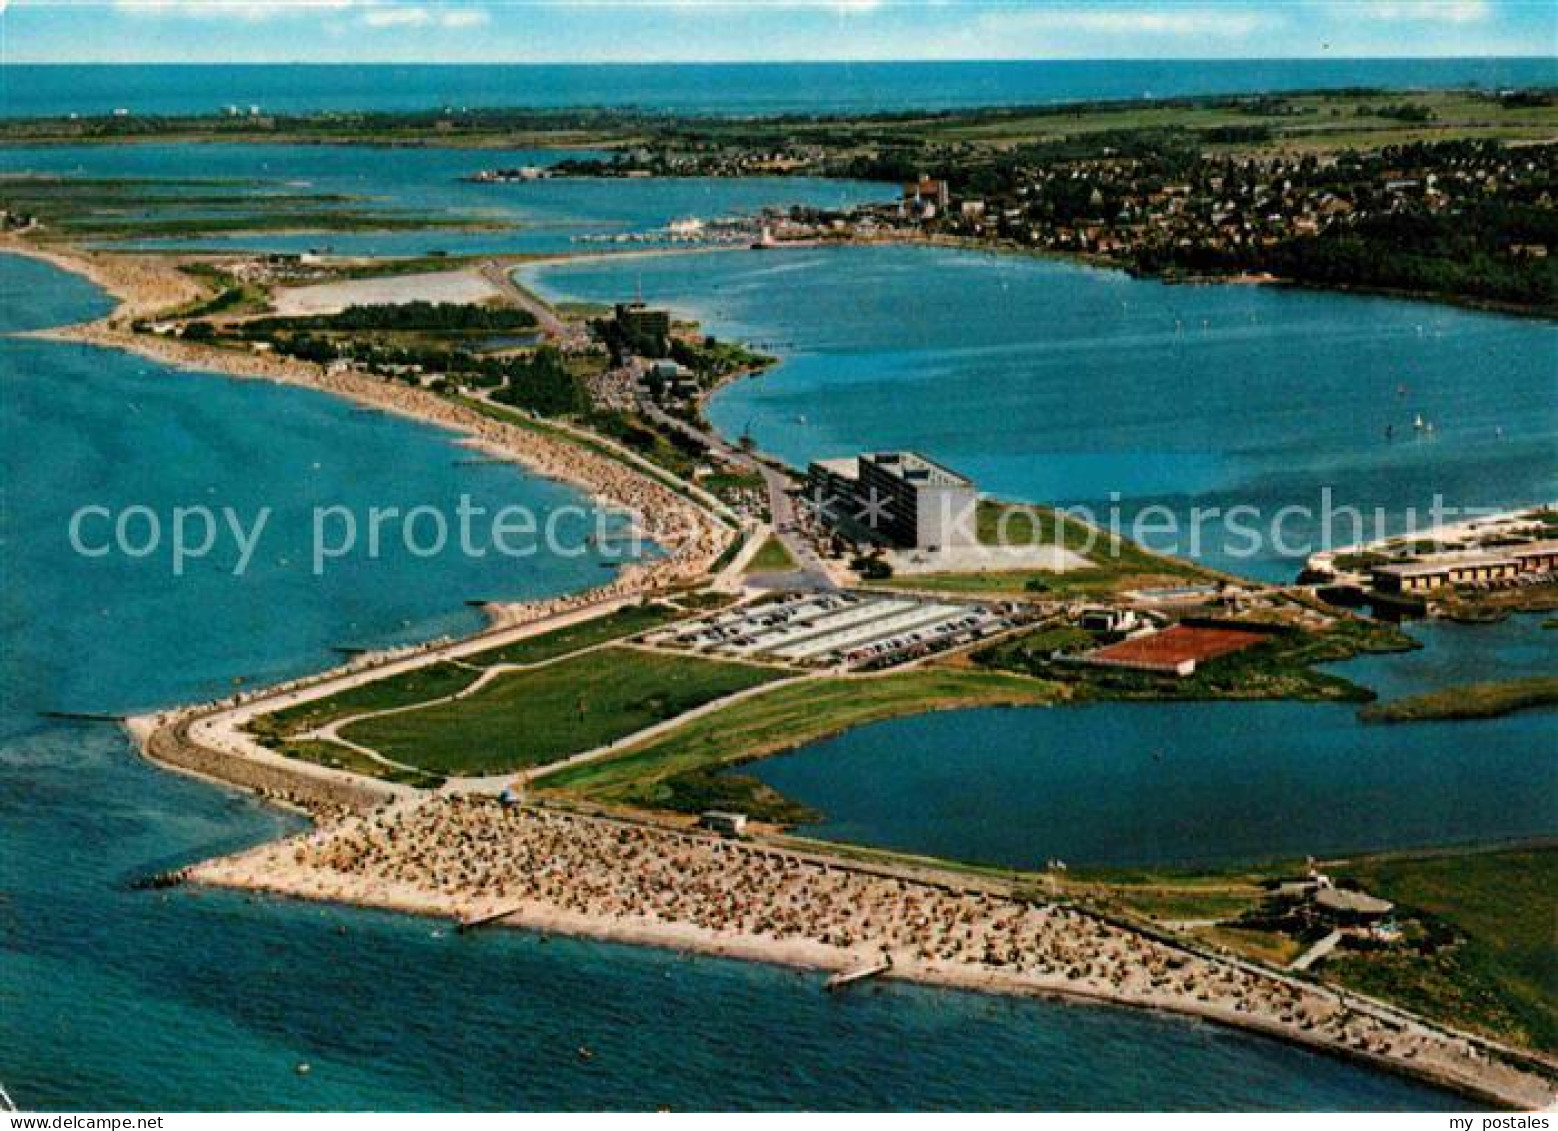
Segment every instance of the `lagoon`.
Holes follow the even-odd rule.
[[[253,183],[248,192],[281,198],[309,194],[339,194],[356,198],[327,208],[377,212],[403,219],[463,218],[495,226],[490,230],[268,232],[171,238],[127,238],[114,245],[133,248],[240,249],[293,252],[326,247],[341,255],[424,255],[435,249],[453,255],[504,254],[554,254],[609,249],[613,245],[575,242],[577,237],[637,233],[663,227],[673,219],[755,214],[766,206],[800,204],[840,209],[886,197],[892,187],[868,182],[814,178],[546,179],[512,183],[474,183],[463,179],[484,169],[550,165],[568,157],[604,156],[588,150],[412,147],[219,143],[188,145],[150,143],[129,145],[0,146],[0,171],[86,178],[148,178],[185,181],[184,187],[158,184],[157,192],[210,193],[218,190],[200,180]],[[158,215],[176,219],[178,210],[160,209]],[[322,206],[302,205],[310,213]]]
[[[1271,580],[1290,580],[1309,550],[1425,521],[1437,497],[1453,507],[1504,508],[1558,498],[1558,326],[1398,300],[1251,286],[1172,286],[1054,260],[920,247],[853,247],[536,265],[520,275],[554,298],[607,302],[641,291],[723,336],[749,340],[783,358],[780,367],[723,389],[708,405],[708,419],[727,436],[744,435],[794,465],[869,449],[918,448],[969,475],[988,494],[1037,503],[1083,505],[1103,523],[1165,505],[1177,519],[1174,532],[1137,531],[1152,548],[1189,555],[1230,571]],[[1194,526],[1194,509],[1257,507],[1258,544],[1219,518]],[[1432,435],[1412,428],[1418,413],[1435,426]],[[1357,509],[1361,528],[1341,508]]]
[[[1035,868],[1056,857],[1075,867],[1206,867],[1349,853],[1558,836],[1558,747],[1553,746],[1553,713],[1537,710],[1486,721],[1364,725],[1352,705],[1287,702],[1100,702],[1067,708],[959,711],[903,718],[868,726],[742,769],[826,816],[804,830],[811,835],[1019,868]],[[1418,652],[1366,657],[1330,669],[1393,698],[1462,682],[1558,671],[1558,639],[1529,616],[1494,626],[1414,625],[1427,646]]]

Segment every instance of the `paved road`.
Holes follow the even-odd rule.
[[[1291,963],[1287,969],[1297,972],[1305,971],[1334,951],[1344,937],[1340,930],[1333,930]]]
[[[767,489],[771,522],[776,535],[790,552],[815,587],[837,588],[836,582],[809,542],[797,532],[795,503],[789,492],[793,482],[789,476],[714,433],[697,427],[683,419],[666,412],[648,400],[641,400],[639,412],[661,425],[676,430],[704,445],[717,456],[745,470],[761,476]]]
[[[797,532],[794,501],[789,494],[791,480],[787,475],[712,432],[704,430],[666,412],[646,399],[639,402],[639,412],[661,425],[683,433],[706,447],[719,458],[762,476],[767,489],[772,523],[777,535],[816,587],[836,589],[837,583],[808,541]],[[587,332],[581,326],[561,320],[550,306],[514,283],[505,264],[495,259],[482,264],[481,274],[510,301],[533,314],[542,332],[560,343],[577,344],[587,340]]]
[[[536,318],[538,327],[545,336],[559,343],[578,343],[587,339],[586,331],[580,326],[566,322],[558,316],[550,306],[514,283],[510,275],[510,268],[497,260],[489,260],[480,267],[480,275],[490,283],[511,303],[529,312]]]

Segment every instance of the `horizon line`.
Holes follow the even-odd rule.
[[[127,60],[8,59],[3,66],[88,66],[111,67],[159,66],[285,66],[292,67],[391,66],[457,67],[476,66],[578,66],[582,67],[643,66],[739,66],[960,65],[968,64],[1009,65],[1056,63],[1262,63],[1318,62],[1334,60],[1338,62],[1552,60],[1558,77],[1558,57],[1541,52],[1526,54],[1436,54],[1396,55],[1350,54],[1217,56],[1139,55],[1101,56],[1049,56],[1026,58],[979,57],[955,58],[730,59],[567,60],[515,59],[442,60],[376,59],[293,60],[217,59],[207,60],[173,59]]]

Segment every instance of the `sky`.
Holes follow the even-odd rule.
[[[1558,2],[1551,0],[907,0],[310,0],[0,0],[0,62],[665,62],[814,60],[1207,58],[1558,55]]]

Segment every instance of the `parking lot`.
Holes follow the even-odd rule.
[[[643,638],[645,643],[727,657],[784,662],[803,667],[866,669],[889,667],[984,639],[1020,623],[1023,614],[1015,607],[928,600],[912,596],[890,596],[838,590],[788,595],[654,631]]]

